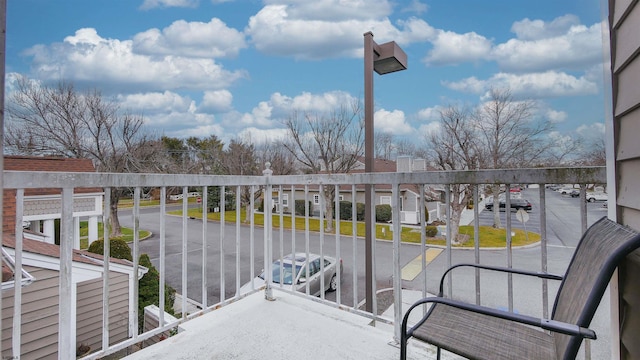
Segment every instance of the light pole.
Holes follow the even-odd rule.
[[[393,41],[379,45],[374,41],[372,32],[365,32],[364,37],[364,58],[365,116],[365,173],[374,173],[374,131],[373,116],[374,110],[373,87],[373,70],[380,75],[407,69],[407,56],[401,48]],[[365,188],[365,255],[366,293],[366,311],[373,312],[373,301],[375,294],[373,283],[375,281],[373,268],[374,240],[375,233],[372,206],[375,202],[373,198],[373,187],[370,183]]]

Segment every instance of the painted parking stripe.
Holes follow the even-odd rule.
[[[422,270],[422,254],[412,260],[406,265],[402,268],[402,272],[401,276],[402,280],[412,281],[419,275]],[[444,250],[439,248],[428,248],[424,254],[427,265],[440,254]]]

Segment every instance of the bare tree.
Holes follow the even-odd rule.
[[[33,155],[50,155],[92,159],[98,171],[105,172],[135,172],[148,171],[157,150],[161,149],[157,142],[144,133],[142,116],[121,112],[116,103],[104,99],[98,90],[90,90],[80,94],[71,84],[62,82],[55,87],[41,86],[25,78],[20,78],[17,83],[16,91],[9,97],[7,106],[8,122],[6,128],[5,144],[14,153]],[[110,224],[112,236],[121,236],[121,229],[117,213],[118,200],[122,194],[121,189],[112,189],[111,194]]]
[[[543,135],[549,132],[552,128],[551,122],[545,119],[535,120],[533,114],[535,103],[530,100],[515,101],[509,89],[490,89],[490,99],[478,108],[474,115],[475,119],[474,123],[477,133],[478,149],[482,149],[482,156],[479,157],[480,167],[492,169],[515,168],[537,161],[542,158],[545,150]],[[499,185],[494,185],[492,189],[493,195],[494,209],[499,209]],[[498,210],[494,214],[494,227],[498,228],[502,227]]]
[[[405,138],[397,139],[394,144],[395,154],[398,156],[402,155],[406,155],[417,156],[419,152],[414,142]]]
[[[267,162],[270,163],[270,168],[273,172],[274,175],[292,175],[298,173],[298,170],[296,166],[297,161],[293,154],[276,142],[264,142],[256,146],[256,155],[259,163],[262,164],[262,170],[264,170],[264,166]]]
[[[224,174],[231,175],[260,175],[261,173],[255,153],[255,148],[253,144],[246,143],[238,139],[234,139],[229,144],[227,148],[223,151],[221,159],[221,168]],[[248,222],[253,213],[253,209],[249,206],[252,197],[256,198],[256,194],[260,195],[260,192],[253,192],[251,187],[244,187],[235,195],[240,197],[241,206],[246,206],[245,222]]]
[[[548,166],[558,166],[565,165],[570,162],[575,162],[577,157],[580,155],[580,149],[582,149],[584,145],[584,139],[580,137],[562,136],[564,137],[558,137],[550,138],[545,150],[543,163]]]
[[[374,153],[375,158],[387,160],[391,160],[392,155],[394,151],[394,137],[392,134],[385,132],[376,132],[374,135]]]
[[[353,169],[363,151],[364,127],[362,123],[363,119],[362,109],[359,101],[355,100],[349,104],[343,105],[327,114],[319,114],[294,112],[285,122],[288,133],[287,140],[282,142],[282,146],[290,152],[306,169],[310,173],[316,174],[321,173],[346,173]],[[324,197],[326,219],[333,219],[333,199],[335,190],[333,187],[325,188]],[[326,221],[326,231],[333,231],[332,221]]]
[[[601,166],[606,165],[606,151],[604,135],[590,139],[585,145],[582,155],[582,161],[581,161],[584,165]]]
[[[440,111],[440,130],[425,135],[425,139],[431,150],[430,152],[433,156],[432,162],[441,170],[466,170],[475,168],[479,155],[472,120],[472,115],[467,108],[451,105]],[[470,185],[464,184],[453,184],[450,193],[451,216],[449,221],[451,237],[454,242],[458,242],[459,226],[462,212],[468,205],[472,195],[472,189]]]

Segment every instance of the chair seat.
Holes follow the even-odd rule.
[[[434,304],[430,317],[413,333],[414,337],[470,359],[510,360],[517,359],[541,359],[548,360],[557,358],[554,337],[538,329],[507,320],[484,315],[442,304]]]

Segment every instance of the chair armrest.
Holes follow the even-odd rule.
[[[463,302],[451,299],[439,297],[424,298],[415,303],[408,309],[403,318],[402,327],[403,337],[405,333],[407,338],[411,336],[414,330],[421,326],[422,324],[430,314],[429,313],[407,332],[407,322],[411,311],[420,305],[430,303],[438,303],[477,313],[533,326],[554,332],[590,339],[596,339],[596,334],[593,330],[576,325],[555,320],[545,319],[519,314],[482,306]]]
[[[542,279],[561,280],[564,278],[562,276],[541,272],[537,272],[519,269],[491,266],[479,264],[465,263],[460,263],[452,266],[445,271],[441,278],[439,288],[439,296],[442,296],[443,294],[444,281],[447,275],[453,270],[460,267],[472,267],[481,269],[485,270],[489,270],[508,273],[537,277]]]

